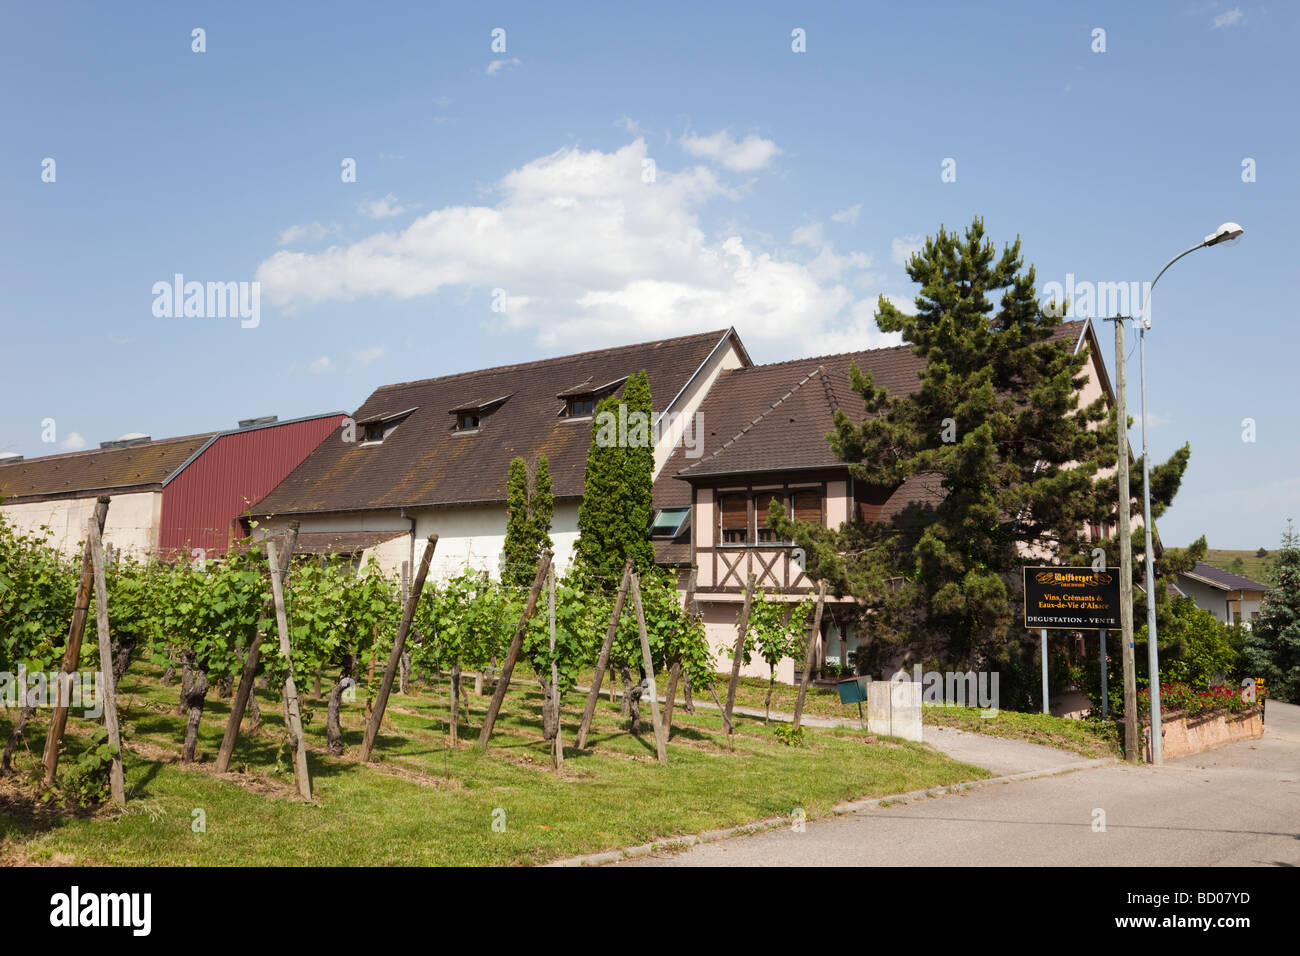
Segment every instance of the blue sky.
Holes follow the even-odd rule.
[[[1300,513],[1296,335],[1286,304],[1297,251],[1296,8],[1193,2],[1166,4],[825,4],[805,12],[780,4],[512,5],[351,4],[12,4],[0,42],[0,319],[4,332],[0,450],[43,455],[139,431],[160,437],[233,426],[238,418],[354,409],[379,384],[735,324],[757,361],[887,344],[871,319],[880,293],[906,303],[916,293],[901,265],[917,238],[982,217],[995,242],[1020,238],[1038,282],[1148,282],[1167,259],[1231,219],[1248,230],[1238,245],[1200,250],[1171,269],[1156,289],[1148,348],[1154,456],[1191,441],[1192,460],[1181,496],[1161,525],[1165,541],[1180,545],[1205,532],[1214,548],[1275,548],[1286,519]],[[179,272],[190,282],[260,282],[260,319],[155,317],[153,286]],[[793,29],[805,30],[806,53],[791,50]],[[41,442],[45,418],[56,421],[56,442]],[[1128,363],[1136,419],[1137,354]],[[206,52],[193,52],[192,29],[204,29]],[[944,159],[955,160],[956,182],[941,181]],[[346,158],[356,160],[356,182],[341,181]],[[1242,441],[1244,418],[1255,420],[1255,442]],[[54,182],[41,181],[44,159],[54,159]]]

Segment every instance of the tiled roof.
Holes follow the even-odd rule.
[[[299,534],[296,540],[295,553],[328,554],[352,554],[396,538],[405,536],[408,532],[400,531],[386,532],[320,532]]]
[[[1269,585],[1229,572],[1220,569],[1199,561],[1190,572],[1183,572],[1186,576],[1222,590],[1255,590],[1266,591],[1270,589]]]
[[[0,497],[10,500],[31,497],[95,492],[161,484],[217,433],[162,439],[120,448],[95,449],[29,459],[0,465]]]
[[[558,498],[581,496],[591,431],[590,419],[569,421],[563,417],[564,402],[556,395],[587,379],[597,386],[647,370],[656,412],[664,410],[729,333],[729,329],[387,386],[376,390],[353,417],[358,421],[416,408],[381,444],[348,443],[328,438],[253,510],[262,515],[502,502],[511,458],[547,456],[555,494]],[[510,398],[483,418],[475,433],[455,433],[453,409],[507,394]]]
[[[855,420],[861,417],[861,400],[851,388],[850,369],[853,364],[872,375],[874,383],[894,395],[913,393],[919,386],[919,375],[926,362],[909,345],[809,358],[723,371],[700,409],[703,438],[703,457],[693,460],[686,458],[682,448],[676,449],[658,484],[667,484],[671,476],[689,479],[705,476],[843,466],[831,451],[827,437],[834,428],[834,411],[842,406]],[[1062,322],[1053,338],[1073,344],[1078,341],[1084,321]],[[664,487],[665,501],[671,493]]]

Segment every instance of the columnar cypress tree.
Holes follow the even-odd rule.
[[[536,474],[530,483],[527,465],[522,457],[516,457],[511,461],[507,487],[507,527],[503,553],[505,565],[502,572],[502,580],[512,584],[530,586],[536,573],[536,567],[542,551],[553,544],[549,534],[554,510],[554,502],[547,459],[543,456],[538,462]]]
[[[578,513],[579,538],[575,550],[578,570],[615,583],[627,558],[632,558],[638,571],[653,565],[654,553],[648,534],[653,509],[652,494],[654,460],[652,395],[645,370],[628,378],[621,399],[610,395],[598,404],[593,420],[593,436],[587,459],[584,494]]]

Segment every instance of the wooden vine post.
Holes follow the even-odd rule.
[[[56,704],[52,713],[43,756],[45,786],[52,786],[55,781],[60,749],[68,717],[66,694],[71,678],[62,675],[70,675],[77,671],[93,580],[93,568],[89,538],[83,549],[81,574],[75,598],[72,617],[56,693]],[[91,517],[102,535],[110,500],[108,496],[99,496]]]
[[[227,773],[245,711],[253,692],[257,669],[260,663],[261,629],[259,621],[243,664],[240,681],[231,708],[221,746],[216,761],[215,770],[219,773]],[[285,571],[295,550],[300,524],[296,519],[288,523],[281,558]]]
[[[555,731],[552,743],[553,768],[558,771],[562,767],[564,758],[562,736],[562,727],[560,721],[560,701],[558,679],[558,666],[555,658],[556,638],[555,571],[553,563],[548,572],[548,614],[549,648],[551,659],[551,700],[547,702],[552,711]]]
[[[633,574],[631,583],[634,607],[642,652],[643,666],[647,677],[653,725],[656,741],[657,758],[660,764],[666,764],[667,760],[664,729],[661,721],[651,653],[645,622],[638,574]]]
[[[282,692],[286,718],[286,725],[294,752],[294,765],[295,781],[299,796],[311,800],[311,785],[297,691],[293,675],[292,656],[284,595],[283,581],[289,562],[287,552],[282,559],[274,540],[268,540],[267,545],[271,574],[272,593],[281,655],[284,659],[286,668],[286,677]]]
[[[665,696],[664,728],[666,741],[671,736],[672,722],[676,694],[682,671],[680,656],[678,656],[671,665],[668,685]],[[683,608],[689,614],[693,604],[697,580],[697,569],[692,568],[689,578]]]
[[[793,717],[792,730],[798,731],[801,724],[802,712],[818,645],[827,587],[825,580],[819,582],[814,618],[808,637],[804,663]]]
[[[478,751],[486,751],[495,722],[508,689],[513,670],[521,649],[528,622],[537,604],[541,589],[549,571],[553,555],[550,549],[544,551],[522,615],[516,628],[505,660],[501,669],[479,738],[477,746]]]
[[[125,806],[126,799],[124,785],[121,739],[118,721],[115,680],[109,623],[105,563],[100,528],[94,516],[88,522],[87,544],[91,554],[95,590],[98,647],[103,689],[102,705],[108,741],[114,752],[110,767],[110,790],[112,804],[120,808]]]
[[[588,733],[598,699],[602,681],[607,668],[612,647],[623,610],[633,570],[633,561],[629,558],[626,562],[605,638],[602,644],[575,744],[576,749],[585,749]]]
[[[743,657],[747,630],[755,586],[755,575],[751,572],[748,576],[744,600],[737,627],[738,632],[733,654],[733,659],[724,714],[724,719],[728,734],[732,733],[734,704],[739,678],[739,673]]]
[[[370,715],[361,752],[361,762],[369,761],[395,677],[405,649],[405,644],[428,573],[438,539],[438,534],[432,534],[428,537],[414,584],[408,593],[403,615],[382,680],[373,710]]]

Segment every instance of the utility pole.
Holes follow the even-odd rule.
[[[1118,515],[1120,550],[1122,656],[1124,691],[1124,741],[1126,760],[1136,763],[1139,758],[1137,723],[1137,708],[1133,632],[1133,592],[1129,473],[1129,453],[1127,424],[1124,328],[1125,317],[1116,316],[1113,320],[1115,328],[1118,457]]]

